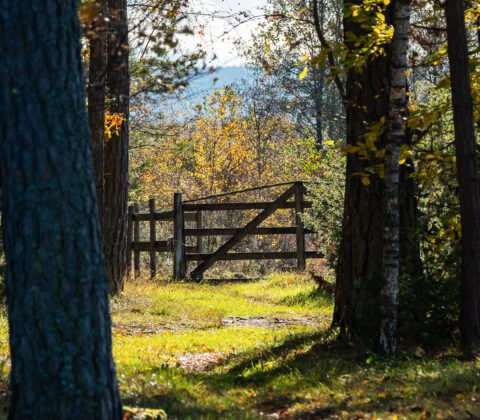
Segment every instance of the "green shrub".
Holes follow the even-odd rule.
[[[329,268],[335,269],[338,257],[338,252],[341,236],[343,213],[345,180],[345,168],[346,160],[339,147],[332,142],[326,142],[323,152],[322,163],[320,170],[314,181],[307,186],[308,196],[313,201],[312,214],[305,213],[303,219],[305,226],[317,233],[318,239],[317,244],[318,250],[324,254]]]

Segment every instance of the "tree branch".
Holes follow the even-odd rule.
[[[324,36],[320,23],[318,15],[318,0],[313,0],[313,14],[314,24],[315,30],[322,46],[322,48],[329,49],[328,55],[327,55],[329,63],[331,68],[336,67],[334,57],[332,52],[329,48],[329,46]],[[334,81],[338,89],[343,102],[345,103],[345,90],[342,82],[337,74],[335,74]]]

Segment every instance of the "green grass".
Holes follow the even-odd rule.
[[[114,350],[123,401],[130,419],[180,419],[244,419],[277,418],[317,419],[324,418],[368,419],[480,418],[480,360],[466,362],[459,359],[452,349],[420,356],[424,351],[417,349],[402,353],[397,359],[383,359],[370,355],[357,354],[354,349],[342,347],[336,339],[335,332],[327,329],[333,306],[332,298],[315,292],[315,286],[307,277],[297,274],[274,274],[258,282],[218,285],[159,282],[155,284],[145,281],[128,284],[124,293],[111,303],[114,323]],[[8,364],[7,328],[6,319],[3,315],[0,319],[0,365],[2,394],[7,384]],[[264,323],[236,323],[227,326],[222,320],[226,317],[258,318]],[[1,397],[0,402],[5,413],[6,397]]]
[[[115,301],[112,307],[113,317],[117,326],[114,352],[119,372],[124,402],[139,416],[158,419],[163,409],[171,419],[249,419],[266,418],[270,415],[280,418],[437,418],[464,418],[480,416],[480,398],[476,386],[480,387],[480,362],[461,362],[453,354],[435,354],[422,358],[406,353],[395,359],[383,360],[358,354],[352,349],[339,347],[334,333],[326,331],[333,307],[332,298],[316,292],[314,284],[305,276],[293,274],[273,274],[258,282],[217,285],[170,283],[128,285],[124,295]],[[318,319],[318,325],[273,327],[269,326],[222,326],[221,319],[232,317],[259,317],[289,319],[302,317]],[[205,371],[186,371],[179,366],[181,358],[184,354],[213,355],[217,366]],[[165,330],[156,334],[129,334],[120,327],[129,324],[159,326]]]
[[[114,323],[118,326],[153,326],[169,328],[182,327],[202,328],[220,326],[224,317],[253,317],[257,316],[278,317],[285,319],[302,316],[312,316],[329,318],[333,303],[332,299],[321,294],[314,293],[314,283],[306,277],[289,273],[268,275],[264,280],[250,283],[228,283],[217,285],[167,282],[152,283],[145,281],[127,284],[124,293],[112,302],[112,314]]]

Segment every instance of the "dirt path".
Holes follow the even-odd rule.
[[[223,326],[248,326],[271,327],[298,326],[312,326],[317,325],[324,320],[322,317],[298,317],[280,318],[276,317],[270,318],[263,316],[257,317],[227,317],[223,318],[222,323]]]
[[[226,317],[221,320],[221,327],[254,326],[258,327],[281,328],[291,326],[314,326],[326,321],[326,317],[315,316],[305,317],[290,317],[286,318],[274,317],[270,318],[265,316],[260,316],[256,317]],[[172,322],[168,323],[160,323],[148,325],[122,324],[117,323],[113,325],[114,332],[129,335],[136,335],[157,334],[165,332],[178,332],[192,329],[201,330],[211,329],[219,327],[204,327],[200,328],[191,323],[181,322]]]

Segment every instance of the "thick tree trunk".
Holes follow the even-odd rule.
[[[385,183],[384,194],[383,258],[383,283],[380,295],[380,324],[377,347],[382,354],[394,355],[397,351],[398,299],[399,287],[399,263],[400,249],[399,226],[400,220],[399,197],[400,169],[399,163],[401,146],[404,136],[404,122],[406,118],[407,94],[406,96],[407,82],[406,74],[407,68],[408,35],[410,12],[410,0],[396,0],[393,4],[393,21],[394,33],[391,44],[389,104],[386,133],[386,146],[384,168],[384,179]]]
[[[366,346],[370,347],[376,335],[376,326],[379,320],[379,311],[378,304],[382,272],[381,268],[382,242],[382,181],[378,176],[372,175],[368,186],[363,185],[360,177],[353,174],[364,172],[369,163],[354,154],[348,154],[347,158],[344,215],[342,234],[337,271],[335,308],[333,322],[348,330],[350,337]],[[384,115],[388,105],[387,89],[388,83],[387,71],[388,63],[386,57],[378,57],[368,63],[368,67],[359,72],[354,69],[349,70],[346,86],[346,95],[349,101],[346,105],[347,119],[347,144],[356,145],[357,141],[363,141],[367,123],[379,121]],[[378,148],[383,147],[378,140]]]
[[[378,330],[380,323],[380,309],[379,302],[383,276],[382,254],[383,256],[384,196],[384,181],[377,175],[370,175],[370,185],[363,185],[361,177],[355,174],[366,172],[366,166],[384,163],[382,159],[371,161],[361,159],[357,154],[348,154],[347,158],[344,215],[342,233],[337,270],[336,296],[333,323],[341,326],[356,343],[367,348],[373,348],[378,337]],[[371,57],[360,71],[354,68],[350,69],[347,76],[345,102],[347,121],[347,144],[354,146],[360,141],[365,142],[364,136],[370,124],[379,122],[382,117],[386,117],[389,104],[389,90],[391,83],[389,70],[391,57],[390,46],[386,46],[386,55]],[[402,165],[400,172],[400,221],[400,260],[402,281],[415,284],[421,284],[421,263],[417,238],[415,234],[416,212],[416,203],[414,195],[414,186],[408,176],[412,169],[410,165]],[[366,30],[350,17],[344,19],[344,32],[349,31],[359,36]],[[412,305],[409,309],[419,312],[412,316],[417,319],[422,318],[421,305]],[[378,150],[385,148],[385,134],[376,140],[376,146]],[[390,5],[386,14],[386,22],[392,24],[392,9]],[[406,134],[401,141],[408,144],[411,140]],[[412,294],[408,303],[412,303],[416,299]],[[355,45],[348,45],[351,50],[355,50]]]
[[[99,225],[97,216],[89,131],[85,105],[76,0],[32,0],[28,2],[0,0],[0,50],[3,54],[0,69],[0,167],[2,175],[4,236],[7,265],[7,297],[12,369],[9,419],[123,419],[112,353],[111,325]]]
[[[109,109],[111,113],[121,114],[125,119],[118,135],[114,134],[104,147],[104,174],[105,178],[104,191],[104,215],[103,238],[107,277],[111,293],[115,294],[122,290],[124,278],[126,271],[126,231],[128,188],[128,154],[129,134],[128,130],[129,106],[129,85],[127,4],[126,0],[108,0],[108,14],[110,18],[110,25],[107,40],[108,59],[107,72],[107,86],[110,102]]]
[[[462,229],[462,257],[460,303],[460,326],[462,346],[466,354],[471,354],[480,350],[480,191],[476,160],[474,123],[473,114],[473,103],[471,93],[468,48],[466,39],[464,5],[462,0],[446,0],[446,13],[451,86],[454,122],[457,165],[457,175],[459,186]]]
[[[103,226],[104,165],[105,98],[106,62],[106,35],[105,18],[107,10],[106,0],[98,0],[99,12],[91,26],[90,31],[93,32],[89,35],[90,53],[88,87],[87,93],[88,97],[88,112],[92,142],[93,161],[96,191],[100,223],[101,227]]]

